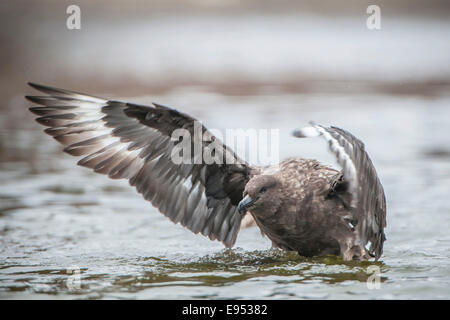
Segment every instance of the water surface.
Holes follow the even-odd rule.
[[[291,130],[312,120],[327,125],[332,124],[348,129],[364,141],[376,167],[386,192],[388,210],[385,249],[380,262],[344,262],[335,257],[305,259],[296,254],[273,249],[256,228],[242,230],[233,249],[225,249],[221,244],[192,233],[164,217],[123,181],[114,181],[75,165],[76,159],[61,152],[61,147],[32,123],[32,115],[25,114],[21,124],[7,125],[2,117],[0,179],[0,298],[53,299],[180,299],[184,298],[209,299],[448,299],[450,284],[450,199],[448,195],[450,180],[449,96],[443,95],[433,97],[384,95],[300,94],[281,93],[260,95],[230,96],[194,88],[186,88],[158,96],[126,98],[135,102],[146,103],[156,101],[174,106],[199,118],[210,128],[280,128],[280,159],[290,156],[314,157],[331,164],[335,163],[322,140],[298,140],[289,136]],[[380,288],[370,290],[367,285],[368,267],[374,265],[381,271]],[[17,102],[16,108],[25,108],[25,102]]]

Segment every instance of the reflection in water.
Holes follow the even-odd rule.
[[[220,286],[251,279],[272,276],[275,282],[284,283],[292,282],[297,283],[312,280],[321,280],[327,283],[337,283],[349,280],[366,281],[368,277],[366,267],[372,265],[384,266],[382,262],[345,262],[335,256],[316,258],[304,258],[295,253],[273,249],[261,251],[244,251],[240,249],[227,249],[213,255],[203,257],[195,261],[180,263],[158,259],[152,265],[155,269],[147,273],[136,282],[140,287],[144,283],[149,286],[156,285],[169,285],[175,281],[187,281],[203,285]]]
[[[371,265],[376,265],[383,269],[383,263],[379,262],[345,262],[336,257],[308,258],[299,257],[296,253],[289,253],[276,249],[252,251],[245,251],[241,249],[226,249],[211,255],[180,261],[176,261],[155,257],[144,257],[134,261],[126,261],[144,267],[145,271],[137,275],[120,275],[113,277],[109,273],[91,275],[87,268],[80,268],[80,286],[76,291],[66,285],[72,274],[65,269],[33,267],[12,266],[1,268],[2,276],[8,275],[9,280],[13,279],[16,285],[10,283],[8,291],[24,291],[31,290],[38,293],[53,294],[68,293],[90,297],[93,293],[103,296],[114,296],[114,292],[128,292],[130,297],[148,288],[182,286],[195,287],[219,287],[252,281],[261,281],[274,287],[289,284],[295,285],[319,283],[332,285],[347,282],[357,282],[366,283],[368,278],[367,267]],[[245,294],[241,297],[237,291],[234,298],[244,298]],[[208,298],[208,289],[203,294]],[[381,277],[381,282],[385,281],[386,277]]]

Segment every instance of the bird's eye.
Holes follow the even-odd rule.
[[[260,193],[263,193],[267,191],[267,187],[263,187],[260,189]]]

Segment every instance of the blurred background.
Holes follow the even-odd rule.
[[[450,1],[382,0],[270,1],[266,0],[112,1],[15,0],[0,2],[0,180],[0,297],[11,298],[59,297],[114,298],[449,298],[450,156]],[[291,130],[312,120],[325,125],[336,125],[349,130],[364,141],[385,187],[388,200],[388,226],[383,268],[382,290],[369,291],[365,286],[366,273],[362,267],[321,260],[303,260],[267,250],[271,244],[254,229],[242,230],[235,252],[223,251],[220,244],[194,235],[164,218],[122,181],[112,181],[75,166],[75,159],[63,154],[60,146],[42,132],[27,109],[30,105],[23,96],[36,93],[25,84],[30,81],[106,97],[141,103],[158,102],[191,114],[213,128],[280,128],[280,158],[291,156],[315,157],[328,164],[334,161],[320,141],[300,141],[290,137]],[[66,8],[74,3],[81,8],[81,30],[68,30]],[[81,269],[82,279],[81,290],[70,291],[65,284],[69,265]],[[369,30],[366,26],[368,5],[378,5],[381,10],[381,30]]]
[[[19,1],[1,2],[1,94],[10,99],[25,90],[23,83],[30,80],[75,87],[80,90],[131,95],[151,94],[168,91],[183,86],[202,86],[210,90],[226,94],[248,94],[278,91],[287,92],[359,92],[363,91],[432,95],[448,89],[450,68],[448,61],[450,44],[448,40],[450,4],[446,1],[399,0],[395,1],[320,1],[244,1],[200,0],[178,1],[49,1]],[[81,30],[69,30],[66,26],[66,7],[75,3],[81,8]],[[371,31],[366,26],[367,6],[377,4],[381,10],[381,30]]]

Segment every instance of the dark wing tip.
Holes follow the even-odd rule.
[[[74,91],[71,91],[54,87],[47,86],[31,82],[26,83],[31,87],[37,90],[47,94],[51,97],[59,99],[69,98],[76,99],[84,101],[90,101],[94,102],[103,103],[107,101],[107,100],[103,98]]]
[[[26,95],[25,98],[26,99],[31,102],[34,103],[38,104],[42,104],[42,97],[36,96],[32,96]]]
[[[304,136],[301,130],[297,129],[293,130],[291,133],[294,137],[303,138]]]
[[[309,127],[307,127],[299,128],[292,131],[292,135],[295,137],[300,138],[315,137],[321,134],[320,133],[313,125]]]
[[[53,88],[43,85],[31,82],[27,82],[28,85],[33,88],[37,90],[42,91],[53,89]]]
[[[152,106],[153,104],[156,108],[161,109],[167,110],[171,110],[173,109],[168,107],[155,102],[152,102]]]
[[[71,92],[66,90],[60,89],[53,87],[43,85],[31,82],[26,83],[31,87],[39,91],[50,95],[53,96],[63,95],[63,96],[71,93]]]
[[[25,95],[25,99],[26,99],[31,102],[35,102],[35,100],[34,96]]]
[[[34,88],[36,87],[34,86],[40,86],[38,84],[31,82],[27,82],[28,85]]]
[[[70,96],[78,94],[79,95],[85,95],[80,93],[63,89],[48,86],[31,82],[28,82],[28,85],[37,90],[55,97],[64,96]]]

